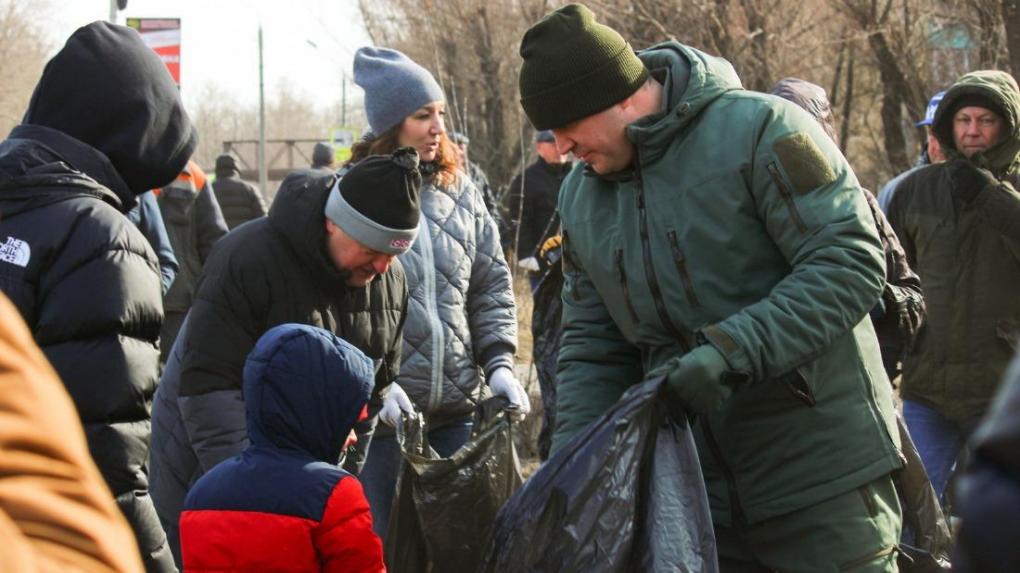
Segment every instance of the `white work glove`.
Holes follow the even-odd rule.
[[[489,378],[489,385],[493,395],[505,397],[510,403],[508,410],[512,410],[515,417],[522,418],[530,412],[530,401],[524,388],[515,377],[511,369],[505,366],[494,369]]]
[[[383,405],[379,413],[379,419],[391,427],[396,427],[401,421],[401,415],[404,413],[412,417],[416,414],[412,403],[403,389],[396,383],[391,383],[386,396],[383,401]]]
[[[520,268],[527,271],[536,273],[540,271],[540,267],[538,261],[535,257],[527,257],[527,258],[518,260],[517,265]]]

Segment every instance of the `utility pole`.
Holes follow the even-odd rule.
[[[260,23],[258,30],[258,51],[259,73],[259,146],[258,151],[259,179],[260,191],[263,197],[268,199],[267,188],[268,178],[266,161],[265,114],[264,87],[263,52],[263,40],[262,27]]]
[[[346,71],[342,71],[342,103],[341,126],[345,128],[347,127],[347,100],[346,93],[347,95],[346,85],[347,87]]]
[[[127,4],[127,0],[110,0],[109,22],[115,24],[117,23],[117,14],[118,10],[122,10],[126,9]]]

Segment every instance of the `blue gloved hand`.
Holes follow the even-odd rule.
[[[715,413],[730,396],[738,385],[748,380],[749,376],[731,371],[723,355],[710,344],[704,344],[681,356],[673,358],[651,371],[647,377],[662,375],[667,376],[666,387],[666,397],[671,410],[675,412],[678,408],[689,414],[705,416]]]

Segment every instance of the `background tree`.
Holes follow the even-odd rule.
[[[45,38],[38,14],[48,9],[48,2],[29,3],[17,0],[0,0],[0,79],[0,131],[4,138],[15,125],[19,124],[28,105],[32,91],[40,76],[47,57],[54,48]]]
[[[1012,56],[1020,61],[1020,18],[1016,0],[586,0],[601,20],[618,30],[639,50],[671,38],[731,61],[747,89],[765,91],[784,77],[799,77],[827,87],[840,125],[841,145],[863,183],[873,189],[914,162],[920,148],[921,132],[913,125],[923,114],[929,97],[967,71],[980,68],[1011,68],[1009,42],[1019,45]],[[454,112],[450,127],[470,133],[474,159],[489,169],[492,182],[505,185],[529,158],[531,130],[518,108],[516,79],[521,61],[517,53],[521,36],[530,25],[564,3],[547,0],[449,0],[441,4],[428,0],[360,0],[360,7],[370,36],[376,44],[400,49],[433,72],[446,90]]]

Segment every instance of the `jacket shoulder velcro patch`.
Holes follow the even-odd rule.
[[[773,148],[778,158],[790,179],[794,192],[798,194],[804,194],[825,185],[832,183],[837,179],[836,174],[831,165],[817,145],[806,133],[799,132],[775,141]]]

